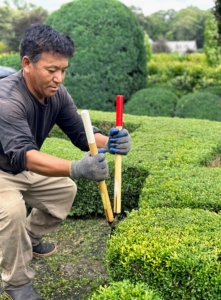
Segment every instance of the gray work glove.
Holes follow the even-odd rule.
[[[107,163],[105,159],[105,155],[103,153],[99,153],[92,157],[88,151],[85,156],[80,160],[77,161],[73,161],[70,166],[70,177],[75,178],[83,178],[96,181],[102,181],[106,179],[108,175],[108,167]]]
[[[104,148],[99,149],[99,152],[102,153],[108,152],[112,154],[116,154],[125,155],[129,152],[131,145],[131,138],[127,130],[123,128],[123,129],[120,130],[116,128],[111,128],[109,132],[109,138]]]

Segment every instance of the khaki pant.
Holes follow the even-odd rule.
[[[3,288],[8,289],[17,289],[31,284],[35,273],[28,265],[32,258],[32,247],[38,244],[43,236],[51,232],[60,225],[61,222],[66,218],[71,207],[76,194],[77,188],[75,184],[70,178],[56,177],[46,177],[30,172],[25,172],[15,175],[9,174],[0,170],[0,266],[3,268],[2,275]],[[29,216],[26,219],[26,209],[25,202],[29,206],[33,208]]]

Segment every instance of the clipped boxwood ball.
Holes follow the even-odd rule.
[[[216,121],[221,121],[221,99],[219,96],[209,93],[199,92],[194,93],[188,94],[179,99],[177,105],[175,113],[175,116],[182,118],[186,118],[205,119]]]
[[[102,111],[115,111],[115,107],[116,95],[123,94],[126,102],[134,92],[142,88],[146,87],[147,65],[143,31],[138,22],[135,16],[130,9],[118,0],[76,0],[61,6],[59,10],[55,11],[48,16],[46,23],[66,34],[70,35],[74,41],[76,47],[76,51],[74,57],[70,61],[64,84],[79,108],[99,110]]]
[[[218,96],[221,96],[221,87],[219,86],[209,86],[205,88],[202,90],[202,92],[207,93],[214,94]]]
[[[168,91],[164,86],[163,88],[159,87],[152,87],[150,88],[142,89],[132,95],[131,99],[125,104],[124,111],[126,113],[134,115],[159,116],[164,116],[173,117],[178,98],[175,94],[168,89]]]

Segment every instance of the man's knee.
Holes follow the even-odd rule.
[[[65,192],[66,196],[65,197],[68,201],[69,202],[73,203],[76,196],[77,190],[77,186],[73,180],[69,178],[66,179],[68,180],[66,185],[65,186]]]
[[[24,225],[25,224],[26,214],[26,209],[24,201],[19,193],[15,191],[8,191],[4,193],[4,195],[3,200],[0,206],[0,220],[2,225],[0,229],[0,232],[9,227],[14,230],[19,229],[20,225]]]

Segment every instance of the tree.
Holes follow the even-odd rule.
[[[65,85],[79,108],[86,107],[86,108],[104,111],[115,111],[115,99],[117,94],[123,94],[126,102],[134,92],[146,86],[147,65],[143,31],[134,15],[129,8],[117,0],[76,0],[61,6],[59,10],[55,11],[48,16],[46,23],[59,30],[64,33],[69,34],[74,40],[76,47],[76,52],[70,63],[66,76]]]
[[[47,11],[39,7],[38,7],[31,11],[22,11],[16,14],[12,21],[11,22],[11,34],[7,39],[7,44],[12,51],[18,52],[19,50],[19,45],[22,35],[23,32],[26,26],[33,23],[43,23],[46,19],[48,15]]]
[[[150,42],[148,34],[144,31],[144,42],[146,50],[147,56],[147,62],[149,62],[151,60],[152,56],[152,46]]]
[[[213,11],[216,21],[217,21],[218,35],[217,42],[218,40],[218,45],[221,46],[221,0],[215,0],[215,8],[214,6]]]
[[[152,49],[153,53],[171,53],[171,50],[167,44],[167,40],[163,37],[159,37],[152,45]]]
[[[150,15],[149,17],[152,25],[152,31],[151,28],[147,32],[152,39],[155,40],[162,36],[165,37],[168,31],[170,31],[170,24],[175,17],[176,16],[176,12],[174,10],[162,11],[163,10],[159,11]]]
[[[175,10],[171,9],[167,11],[159,11],[148,16],[145,16],[142,11],[139,7],[131,6],[130,8],[136,17],[139,23],[145,31],[146,31],[150,38],[155,40],[160,36],[165,36],[169,30],[170,24],[176,14]]]
[[[155,13],[148,16],[144,16],[141,9],[133,6],[129,7],[135,15],[139,23],[148,34],[153,40],[157,40],[160,36],[165,38],[170,41],[191,40],[196,40],[198,48],[202,48],[204,41],[204,34],[205,24],[207,17],[207,11],[201,10],[194,6],[190,6],[177,12],[175,10],[171,9],[167,11],[159,11]]]
[[[13,9],[21,11],[25,11],[27,12],[32,10],[36,8],[37,6],[31,3],[28,3],[24,0],[11,0],[12,3],[11,4],[9,0],[4,0],[4,3],[6,7],[13,7]]]
[[[5,42],[11,31],[11,22],[13,18],[13,10],[6,6],[2,7],[0,7],[0,41]]]
[[[175,41],[179,41],[196,40],[196,41],[198,48],[202,48],[203,47],[204,39],[204,33],[205,23],[208,15],[206,11],[202,11],[196,7],[192,6],[191,6],[184,9],[183,9],[178,12],[177,12],[170,25],[170,38]]]
[[[154,24],[149,16],[145,16],[142,11],[139,7],[131,6],[130,8],[131,10],[134,14],[138,21],[140,25],[147,34],[152,38],[152,35],[154,31]]]
[[[215,66],[219,64],[220,64],[220,49],[217,42],[218,30],[217,24],[214,16],[211,12],[209,14],[208,12],[208,17],[206,23],[204,34],[204,41],[205,39],[204,46],[204,52],[206,55],[208,61],[211,66]]]
[[[13,0],[11,5],[15,9],[11,9],[9,1],[5,0],[5,6],[0,7],[0,42],[6,44],[8,50],[18,52],[19,48],[19,43],[24,29],[28,24],[35,23],[43,23],[49,13],[41,7],[38,7],[32,4],[27,3],[23,0]]]

